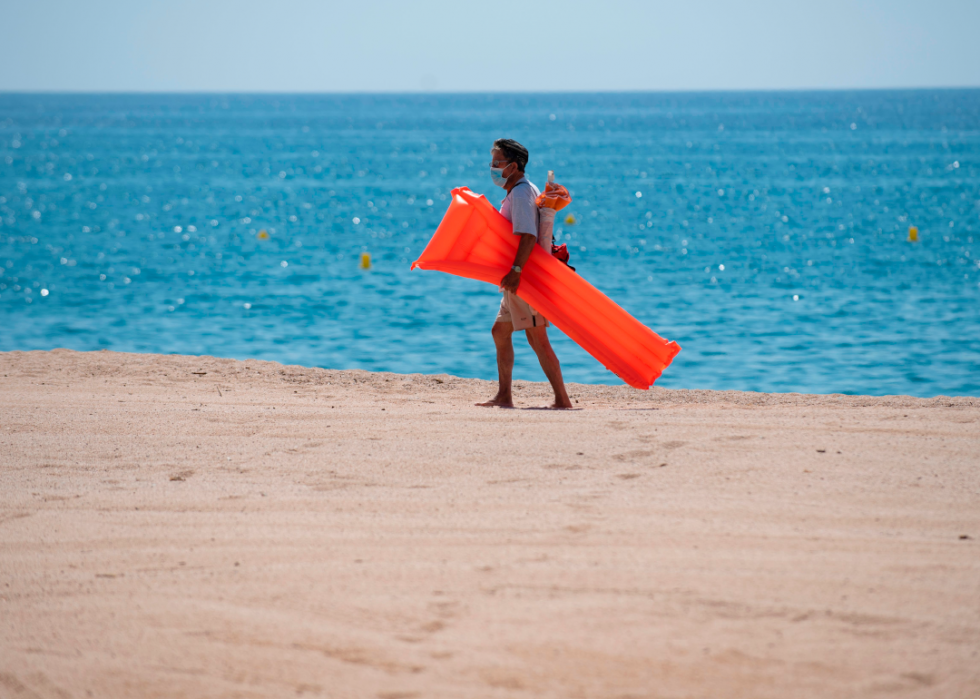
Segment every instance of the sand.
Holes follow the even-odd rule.
[[[321,370],[249,360],[59,350],[0,353],[0,697],[368,697],[381,699],[493,697],[613,698],[668,697],[980,697],[980,399],[784,395],[571,385],[575,412],[474,408],[493,393],[492,383],[451,377]],[[518,406],[544,405],[549,397],[544,384],[517,383]]]

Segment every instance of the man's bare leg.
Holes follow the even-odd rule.
[[[499,383],[497,395],[488,401],[476,405],[483,407],[513,407],[512,392],[512,377],[514,362],[514,350],[512,342],[513,326],[511,322],[494,322],[492,333],[495,344],[498,369],[498,379]]]
[[[555,400],[551,408],[560,409],[569,409],[573,407],[565,389],[559,361],[548,339],[546,327],[533,327],[526,330],[528,342],[537,355],[539,362],[555,393]]]

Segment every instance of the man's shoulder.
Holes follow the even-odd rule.
[[[521,197],[528,198],[536,198],[540,193],[536,186],[531,181],[526,178],[522,178],[512,189],[511,194]]]

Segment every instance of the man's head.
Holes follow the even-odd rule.
[[[528,159],[528,152],[526,148],[516,141],[512,139],[497,139],[494,143],[491,153],[495,161],[494,167],[501,167],[500,163],[513,164],[517,166],[517,171],[524,172]]]
[[[511,139],[497,139],[494,143],[491,152],[491,173],[496,183],[509,190],[523,175],[528,159],[528,150],[516,141]]]

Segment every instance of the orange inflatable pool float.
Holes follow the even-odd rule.
[[[543,315],[607,368],[628,384],[639,389],[648,389],[681,349],[677,343],[665,340],[637,320],[579,275],[536,245],[524,269],[517,295]],[[498,285],[513,263],[518,247],[518,236],[513,235],[512,224],[493,207],[486,198],[463,187],[452,190],[452,201],[442,221],[420,257],[411,267],[441,271]]]

